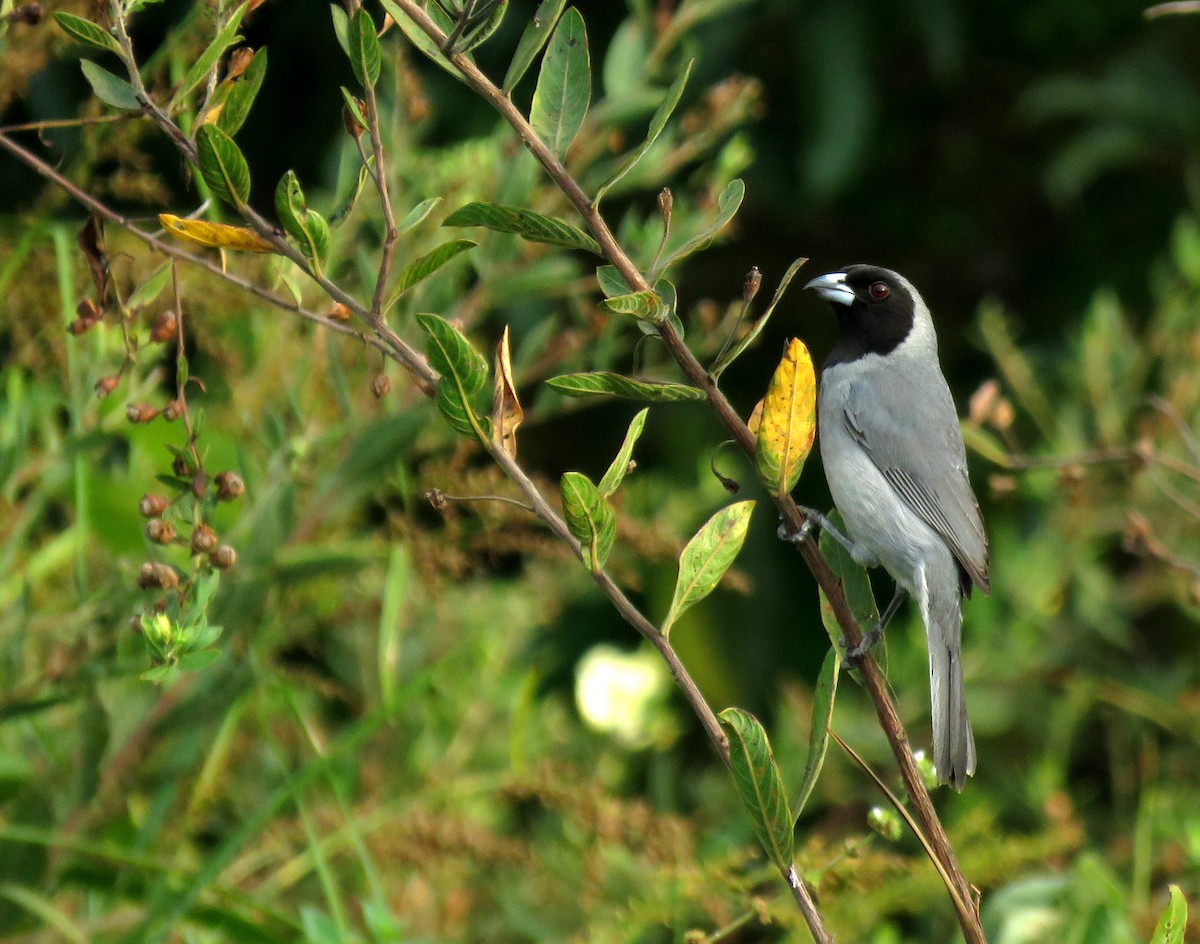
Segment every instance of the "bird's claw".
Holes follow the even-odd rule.
[[[792,530],[789,522],[785,520],[781,522],[777,530],[777,535],[780,540],[791,543],[800,544],[807,540],[813,530],[814,522],[811,517],[806,517],[797,530]]]
[[[846,650],[843,657],[843,665],[848,669],[854,670],[860,667],[862,660],[879,641],[883,635],[883,626],[878,623],[865,633],[864,633],[859,643],[855,646]],[[846,647],[846,641],[843,637],[842,644]]]

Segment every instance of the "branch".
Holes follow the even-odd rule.
[[[974,897],[920,775],[906,733],[882,675],[872,656],[862,660],[861,676],[893,752],[927,838],[955,893],[951,894],[967,944],[987,944]],[[466,55],[453,54],[448,57],[475,92],[492,105],[517,134],[582,217],[607,259],[614,265],[634,291],[652,290],[646,278],[623,250],[591,199],[508,97]],[[700,388],[734,440],[752,458],[757,444],[747,426],[669,322],[658,327],[664,344],[689,379]],[[798,545],[803,558],[826,595],[850,646],[857,645],[862,636],[839,582],[813,540]],[[396,0],[398,7],[441,48],[445,48],[446,36],[415,0]],[[773,497],[786,524],[797,531],[806,519],[791,497]]]

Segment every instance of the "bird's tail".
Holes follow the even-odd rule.
[[[952,564],[946,574],[926,573],[925,593],[918,595],[926,630],[929,656],[934,759],[940,783],[949,783],[958,791],[962,790],[967,776],[975,774],[976,752],[966,705],[961,657],[961,592]]]

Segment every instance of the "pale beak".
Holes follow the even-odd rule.
[[[848,306],[854,303],[856,297],[854,293],[846,284],[846,274],[841,272],[833,272],[816,278],[810,281],[803,287],[807,290],[812,290],[825,299],[832,302]]]

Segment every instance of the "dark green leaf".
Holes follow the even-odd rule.
[[[615,540],[616,526],[615,513],[605,498],[587,476],[577,472],[568,472],[563,475],[560,484],[564,510],[564,517],[571,532],[581,542],[584,562],[590,570],[598,570],[604,566]]]
[[[606,497],[616,492],[623,480],[628,470],[634,446],[642,433],[648,412],[648,408],[644,408],[636,414],[630,424],[621,447],[618,453],[598,485],[599,492]]]
[[[250,175],[248,165],[240,150],[229,135],[214,125],[205,125],[196,131],[197,160],[202,177],[217,197],[238,208],[247,203],[250,191]]]
[[[825,659],[815,687],[810,730],[808,754],[804,776],[797,800],[793,808],[796,818],[801,815],[814,787],[823,765],[829,741],[829,727],[831,723],[841,663],[840,649],[836,645],[831,647]]]
[[[773,756],[765,730],[753,715],[741,709],[730,708],[720,712],[719,719],[730,740],[730,764],[736,789],[749,815],[757,839],[771,861],[785,874],[791,868],[794,851],[793,822],[779,769]]]
[[[400,274],[392,293],[382,310],[387,310],[406,292],[421,281],[431,275],[458,255],[476,246],[474,240],[456,239],[444,243],[410,263]]]
[[[718,198],[717,210],[712,220],[705,224],[697,235],[690,237],[680,247],[669,250],[657,268],[660,272],[707,246],[715,237],[733,218],[740,206],[745,194],[745,185],[741,179],[735,179],[726,186]]]
[[[819,547],[842,586],[851,610],[860,626],[868,629],[878,622],[880,614],[871,587],[866,568],[854,562],[843,546],[827,533],[821,533],[819,541]],[[820,605],[822,620],[834,648],[840,648],[843,644],[843,632],[823,591],[820,595]],[[831,511],[828,516],[831,522],[844,533],[845,527],[839,512]]]
[[[416,319],[428,337],[426,352],[430,363],[441,375],[437,385],[435,400],[437,406],[454,428],[465,435],[479,438],[486,444],[490,437],[490,421],[478,416],[473,402],[486,383],[488,370],[487,361],[471,345],[464,336],[445,320],[435,314],[419,314]]]
[[[661,632],[666,636],[677,618],[689,608],[709,595],[736,558],[743,544],[755,502],[751,500],[732,504],[716,512],[686,545],[680,557],[679,572],[670,607],[661,627]]]
[[[360,7],[355,15],[348,32],[348,54],[354,75],[365,88],[374,86],[378,79],[381,66],[380,49],[376,29],[370,15],[364,8]]]
[[[135,111],[141,109],[135,90],[129,82],[109,72],[90,60],[84,59],[80,61],[81,70],[98,98],[106,104],[119,109]]]
[[[242,3],[236,7],[229,19],[188,71],[179,88],[172,98],[167,110],[171,112],[197,88],[204,84],[209,75],[216,66],[224,52],[242,38],[237,34],[237,30],[244,15],[248,8],[248,4]]]
[[[566,0],[543,0],[525,28],[504,79],[503,86],[504,93],[510,93],[520,81],[550,36],[566,4]]]
[[[267,48],[263,47],[256,51],[250,63],[243,74],[233,81],[225,97],[222,109],[217,119],[218,126],[230,136],[234,135],[243,125],[252,107],[261,87],[267,68]]]
[[[702,400],[706,396],[702,390],[685,384],[639,380],[608,372],[593,372],[561,375],[547,379],[546,383],[557,391],[567,396],[580,397],[607,395],[648,402],[674,402],[688,400]]]
[[[1179,886],[1172,884],[1169,888],[1169,901],[1157,924],[1150,944],[1183,944],[1187,923],[1187,917],[1188,913],[1187,902]]]
[[[605,193],[617,183],[644,157],[660,136],[681,98],[695,60],[689,61],[666,94],[662,102],[651,119],[646,138],[621,164],[615,173],[596,193],[595,203],[599,204]]]
[[[539,136],[559,158],[563,157],[582,125],[590,102],[591,88],[590,66],[585,25],[582,17],[576,9],[570,7],[560,19],[546,50],[531,108],[530,123]]]
[[[56,12],[54,17],[60,28],[74,39],[88,46],[122,55],[121,47],[113,35],[94,22],[72,14],[63,12]]]
[[[350,25],[348,15],[343,7],[337,4],[331,4],[330,8],[335,36],[339,45],[347,57],[351,57],[349,36],[350,34]]]
[[[443,222],[443,226],[482,226],[495,231],[519,235],[527,240],[585,250],[600,255],[600,247],[590,236],[568,223],[527,209],[516,207],[475,202],[468,204],[453,213]]]
[[[453,43],[452,52],[459,54],[465,54],[478,47],[488,40],[500,27],[508,7],[508,0],[480,0],[484,3],[491,2],[490,11],[485,7],[486,14],[481,21],[478,13],[472,18],[476,21],[467,26]]]

